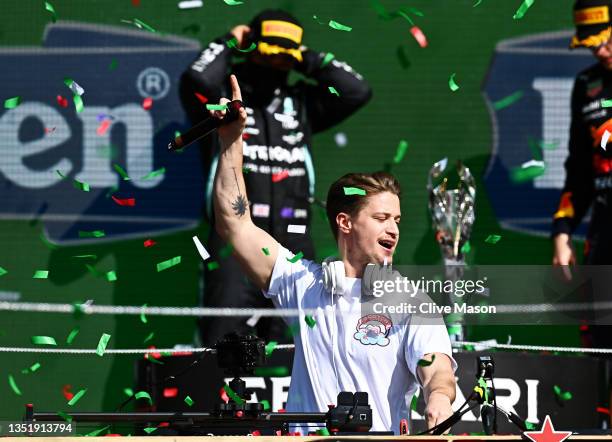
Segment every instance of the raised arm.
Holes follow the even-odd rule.
[[[243,148],[242,133],[246,123],[247,114],[245,109],[241,108],[239,112],[239,118],[234,122],[221,126],[218,130],[220,145],[220,155],[215,177],[213,198],[216,226],[217,231],[222,238],[233,246],[234,254],[249,278],[259,289],[267,289],[269,284],[278,252],[278,242],[266,232],[254,225],[251,218],[249,204],[242,172],[243,156]],[[240,88],[236,78],[233,74],[230,78],[233,100],[242,100]],[[225,111],[214,111],[213,115],[218,118],[225,117]],[[230,100],[222,97],[219,104],[227,104]],[[268,254],[263,251],[264,247]]]

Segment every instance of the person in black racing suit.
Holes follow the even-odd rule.
[[[371,98],[371,90],[363,78],[345,63],[335,59],[333,54],[317,52],[302,46],[303,29],[294,17],[281,10],[265,10],[256,16],[249,25],[238,25],[227,34],[210,43],[182,75],[180,85],[181,102],[194,124],[209,116],[205,102],[216,103],[230,92],[229,75],[234,73],[240,81],[243,99],[248,115],[247,126],[244,132],[244,174],[253,222],[297,254],[300,250],[307,259],[314,259],[314,248],[309,232],[311,204],[314,200],[314,172],[310,146],[312,134],[325,130],[339,123],[364,105]],[[231,247],[223,243],[212,224],[206,246],[212,260],[220,264],[219,268],[205,268],[202,304],[207,307],[246,307],[273,308],[272,304],[243,276],[237,261],[230,254]],[[291,337],[285,334],[286,325],[280,319],[235,317],[204,317],[199,322],[200,337],[204,345],[212,345],[225,334],[232,331],[255,332],[264,339],[285,342]],[[208,177],[206,188],[206,216],[213,225],[211,193],[218,152],[217,136],[210,136],[202,143],[201,152],[204,170]],[[288,74],[292,68],[307,79],[288,85]],[[306,226],[306,234],[288,233],[288,225]]]

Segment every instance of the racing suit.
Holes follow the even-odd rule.
[[[229,33],[210,44],[195,60],[181,77],[180,91],[182,104],[194,124],[209,116],[204,103],[217,103],[221,97],[231,98],[230,73],[237,75],[247,114],[246,127],[243,134],[244,148],[243,173],[253,222],[295,253],[302,252],[307,259],[314,259],[314,247],[308,230],[311,215],[310,206],[314,193],[315,177],[310,147],[312,134],[323,131],[342,121],[366,103],[371,98],[371,90],[363,78],[345,63],[308,49],[302,52],[303,61],[294,68],[307,79],[288,85],[288,73],[248,61],[248,57],[228,47],[226,42],[234,36]],[[212,226],[206,246],[212,260],[219,262],[219,268],[204,269],[204,282],[203,305],[209,307],[274,307],[244,276],[236,260],[229,253],[229,248],[215,232],[211,198],[219,148],[217,136],[210,136],[202,144],[201,153],[206,179],[205,213]],[[286,325],[280,320],[259,319],[255,330],[246,325],[248,318],[206,317],[199,321],[200,334],[204,345],[212,345],[226,333],[231,331],[254,332],[266,340],[273,339],[283,343]],[[289,224],[307,226],[306,234],[287,233]]]
[[[612,265],[612,153],[607,149],[601,147],[602,139],[612,133],[612,108],[604,107],[603,102],[612,96],[612,73],[604,68],[598,63],[581,72],[575,80],[571,102],[571,123],[569,145],[569,155],[565,163],[566,179],[558,209],[554,216],[552,234],[566,233],[571,235],[578,226],[590,207],[591,217],[584,249],[584,264],[599,265]],[[612,339],[611,326],[581,326],[583,342],[586,346],[609,347]],[[611,138],[607,143],[608,148],[612,147]]]

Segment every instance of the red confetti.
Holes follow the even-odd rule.
[[[118,205],[123,206],[135,206],[135,198],[120,199],[115,197],[116,196],[111,196],[111,197]]]
[[[97,135],[102,136],[106,133],[111,124],[111,121],[106,119],[104,120],[103,120],[99,127],[98,127],[96,131]]]
[[[103,436],[104,437],[122,437],[122,435],[121,434],[113,433],[109,433]]]
[[[248,140],[250,136],[248,133],[243,133],[242,135],[242,139],[244,140]]]
[[[222,401],[226,403],[226,404],[230,402],[229,401],[230,399],[225,390],[222,386],[219,393],[219,394]]]
[[[60,106],[65,108],[68,106],[68,102],[67,99],[66,99],[60,95],[57,95],[57,101]]]
[[[170,423],[168,422],[161,422],[158,426],[158,428],[169,427],[170,425]]]
[[[151,247],[155,245],[156,243],[155,241],[151,239],[148,239],[144,241],[144,247]]]
[[[152,106],[153,102],[152,98],[148,97],[143,100],[142,106],[144,110],[150,110]]]
[[[208,102],[208,98],[201,94],[197,92],[195,92],[195,95],[198,100],[203,104],[207,103]]]
[[[601,407],[597,407],[596,410],[598,413],[602,413],[610,415],[610,410],[609,408]]]
[[[261,434],[259,430],[255,430],[251,432],[251,435],[254,436],[261,436]]]
[[[424,34],[421,29],[417,26],[415,24],[410,30],[410,31],[415,39],[418,43],[421,48],[423,48],[427,47],[428,43],[426,38]]]
[[[280,430],[276,430],[275,434],[278,436],[282,436],[282,431]]]
[[[277,412],[280,413],[285,413],[286,411],[285,409],[281,408],[280,410],[279,408]]]
[[[71,385],[68,385],[68,384],[63,386],[62,393],[67,401],[70,401],[74,396],[74,395],[71,391],[70,393]]]
[[[178,388],[172,387],[168,387],[170,388],[164,388],[163,393],[163,397],[168,398],[177,397],[178,393]]]
[[[49,128],[45,128],[45,133],[48,134],[53,133],[56,129],[56,127],[54,127],[50,129]]]
[[[136,7],[140,6],[140,0],[132,0],[132,5]]]
[[[157,352],[154,352],[150,353],[146,353],[144,356],[145,359],[149,359],[149,357],[151,357],[155,359],[159,359],[162,357],[161,353]],[[150,346],[147,348],[151,349],[155,349],[157,347],[153,346]]]
[[[276,183],[281,181],[289,177],[289,172],[288,170],[284,170],[280,172],[272,175],[272,182]]]

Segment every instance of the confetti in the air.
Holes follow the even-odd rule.
[[[57,15],[55,10],[52,4],[46,1],[45,2],[45,9],[49,12],[51,13],[51,18],[53,23],[56,23],[57,19]]]
[[[117,171],[122,178],[122,179],[126,181],[130,180],[130,178],[127,173],[121,166],[117,164],[113,164],[113,168]]]
[[[517,91],[512,94],[505,97],[497,101],[493,102],[493,108],[497,111],[510,106],[516,102],[521,99],[524,94],[523,91]]]
[[[557,399],[560,401],[564,402],[572,399],[573,396],[571,392],[567,391],[562,391],[562,389],[557,385],[553,385],[553,390]]]
[[[88,183],[84,182],[81,182],[75,179],[74,178],[73,185],[76,189],[81,190],[85,192],[89,192],[90,191],[90,187]]]
[[[96,354],[101,357],[104,355],[106,348],[111,337],[111,335],[109,334],[103,333],[99,340],[96,351]]]
[[[210,256],[209,252],[206,249],[197,236],[193,236],[192,239],[201,257],[204,261],[208,259]]]
[[[300,251],[299,253],[295,255],[291,258],[286,258],[288,262],[295,263],[304,257],[303,252]]]
[[[106,134],[112,123],[112,121],[107,119],[106,119],[101,122],[101,123],[96,130],[96,134],[99,136],[102,136]]]
[[[193,407],[194,401],[189,397],[191,396],[186,396],[184,399],[184,401],[187,405],[191,407],[192,405]]]
[[[118,279],[116,273],[116,272],[111,270],[106,273],[106,278],[108,282],[113,282],[117,280]]]
[[[604,150],[606,150],[606,147],[611,134],[608,130],[605,130],[601,140],[600,147]]]
[[[223,0],[226,4],[230,6],[234,6],[243,4],[243,2],[242,1],[232,0]]]
[[[328,89],[330,92],[331,93],[337,96],[340,96],[339,92],[332,86],[329,86]]]
[[[271,355],[278,344],[278,342],[276,341],[270,341],[265,347],[265,354],[268,358]]]
[[[216,261],[210,261],[209,263],[208,261],[207,268],[210,272],[211,271],[215,270],[219,268],[219,263]]]
[[[74,94],[79,96],[83,95],[85,91],[84,90],[77,82],[70,78],[64,78],[64,83],[73,93]]]
[[[114,197],[116,196],[111,196],[112,200],[120,206],[125,206],[134,207],[135,205],[135,198],[128,198],[122,199]]]
[[[514,20],[523,18],[528,9],[532,6],[535,1],[536,0],[524,0],[516,12],[513,17]]]
[[[57,95],[56,99],[59,106],[66,108],[68,105],[68,100],[60,95]]]
[[[83,111],[84,106],[82,98],[78,95],[74,95],[73,97],[73,101],[75,106],[76,112],[79,113]]]
[[[307,315],[304,318],[304,319],[306,323],[310,328],[314,328],[316,324],[316,321],[313,316]]]
[[[145,427],[143,430],[148,434],[150,434],[157,430],[159,428],[155,427]]]
[[[273,183],[277,183],[289,177],[289,171],[287,170],[283,170],[283,171],[276,173],[272,174],[272,181]]]
[[[227,105],[225,104],[207,104],[206,106],[207,110],[225,110],[227,109]]]
[[[264,412],[265,411],[270,409],[270,405],[269,401],[265,400],[261,400],[260,403],[263,407]]]
[[[469,241],[465,241],[467,242],[460,248],[461,253],[466,254],[470,253],[471,249],[471,245]]]
[[[12,109],[17,107],[21,103],[21,99],[20,95],[15,97],[9,98],[4,101],[4,108],[7,109]]]
[[[240,52],[247,53],[251,52],[257,48],[257,44],[253,42],[251,43],[249,47],[245,49],[241,49],[238,44],[236,37],[232,38],[226,42],[226,45],[230,48],[236,49]]]
[[[393,163],[398,164],[400,163],[404,156],[408,148],[408,142],[405,140],[400,140],[393,160]]]
[[[142,108],[147,111],[151,109],[153,104],[153,99],[150,97],[145,97],[142,103]]]
[[[321,63],[321,68],[325,67],[326,66],[335,58],[334,54],[330,52],[331,53],[326,53]]]
[[[422,367],[426,367],[432,365],[435,359],[435,355],[432,355],[432,356],[431,360],[424,359],[420,359],[417,363],[418,366]]]
[[[233,400],[238,404],[240,404],[244,403],[244,400],[236,393],[233,390],[229,385],[225,384],[224,383],[223,389],[229,397]]]
[[[22,396],[22,393],[17,384],[13,376],[12,375],[8,375],[8,381],[9,385],[14,393],[19,396]]]
[[[254,375],[264,377],[283,377],[289,375],[289,371],[288,367],[284,366],[274,366],[270,367],[256,367],[254,370]]]
[[[330,20],[328,24],[329,26],[330,27],[336,30],[350,32],[352,29],[352,27],[346,26],[340,23],[333,20]]]
[[[2,276],[8,273],[8,271],[0,266],[0,276]]]
[[[490,234],[490,236],[489,234],[485,240],[485,243],[494,244],[496,244],[501,238],[501,236],[500,235]]]
[[[268,248],[264,247],[263,249],[262,247],[262,252],[263,252],[265,256],[270,256],[270,253]]]
[[[31,339],[32,343],[36,345],[50,345],[57,346],[57,342],[56,341],[53,337],[47,336],[32,336]]]
[[[93,231],[78,231],[78,236],[81,238],[97,238],[104,237],[106,233],[102,230],[95,230]]]
[[[348,144],[348,140],[346,134],[343,132],[339,132],[334,135],[334,140],[337,146],[340,147],[344,147]]]
[[[147,248],[154,246],[156,243],[155,241],[151,239],[148,239],[144,241],[144,247]]]
[[[129,24],[131,24],[139,28],[139,29],[143,29],[153,33],[157,32],[154,28],[148,25],[142,21],[136,18],[132,19],[134,20],[122,20],[120,21]]]
[[[142,180],[146,180],[154,178],[159,176],[163,176],[165,173],[165,167],[163,167],[159,169],[151,172],[148,174],[140,178]]]
[[[181,260],[181,256],[177,256],[168,260],[161,262],[157,264],[157,272],[160,272],[167,269],[177,265],[180,264]]]
[[[356,195],[365,196],[367,192],[363,189],[355,187],[343,187],[344,195]]]
[[[428,42],[426,37],[422,30],[417,26],[415,25],[410,28],[410,32],[421,48],[425,48],[428,46]]]
[[[180,1],[178,4],[178,8],[181,9],[190,9],[199,8],[203,6],[203,4],[202,0],[183,0],[185,1]]]
[[[454,92],[458,90],[459,88],[459,87],[455,81],[455,73],[453,73],[450,77],[448,83],[450,90]]]
[[[33,373],[39,369],[40,369],[41,365],[39,362],[37,362],[27,368],[22,370],[22,374],[26,374]]]
[[[84,436],[89,437],[93,437],[97,436],[103,432],[104,431],[110,428],[110,424],[106,426],[99,429],[94,430],[84,435]]]
[[[87,391],[87,389],[81,389],[80,391],[76,393],[68,403],[69,406],[73,406],[74,405],[84,396]]]
[[[287,232],[290,233],[305,234],[306,230],[306,225],[295,225],[289,224],[287,228]]]
[[[33,276],[33,279],[47,279],[48,277],[49,271],[45,270],[36,270]]]
[[[72,344],[72,343],[78,334],[80,330],[79,327],[74,327],[76,328],[72,329],[66,339],[66,343],[69,345]]]

